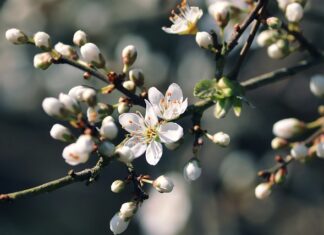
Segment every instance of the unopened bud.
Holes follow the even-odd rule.
[[[28,38],[21,30],[14,28],[12,28],[7,30],[5,36],[8,41],[14,44],[24,44],[28,42]]]
[[[304,13],[304,10],[301,4],[295,2],[288,4],[285,11],[285,15],[288,21],[295,23],[299,22],[303,17]]]
[[[60,54],[66,57],[73,59],[77,59],[78,57],[77,53],[74,48],[69,45],[59,42],[56,45],[55,43],[54,49]]]
[[[87,44],[88,39],[87,41],[87,35],[84,31],[80,30],[79,30],[75,32],[73,36],[73,43],[77,46],[79,47],[83,46],[86,42]]]
[[[269,46],[267,50],[268,56],[273,59],[281,59],[285,57],[289,54],[289,48],[287,42],[284,40],[278,40],[277,42]]]
[[[286,170],[283,168],[281,168],[275,173],[274,180],[276,184],[280,184],[283,183],[286,177]]]
[[[130,110],[130,106],[126,103],[124,102],[120,102],[118,105],[117,109],[119,114],[122,114],[128,112]]]
[[[109,105],[102,103],[98,103],[94,106],[90,107],[88,107],[87,112],[87,117],[89,122],[92,123],[96,123],[102,121],[107,115],[111,114],[111,110],[110,105]]]
[[[123,146],[119,148],[116,151],[116,153],[118,157],[117,159],[122,162],[126,163],[126,164],[131,162],[133,161],[135,157],[134,154],[130,148],[126,146]]]
[[[310,81],[310,89],[311,91],[314,95],[319,97],[322,98],[324,97],[324,76],[319,74],[312,76],[311,80]]]
[[[283,11],[285,11],[285,10],[289,3],[291,3],[291,0],[277,0],[279,8]]]
[[[144,82],[144,75],[142,70],[140,69],[133,69],[129,71],[129,79],[135,83],[136,85],[140,87],[143,86]]]
[[[100,145],[98,149],[99,153],[103,155],[104,156],[109,157],[113,156],[113,155],[115,151],[115,145],[108,141],[103,141]]]
[[[50,53],[48,52],[43,52],[45,53],[40,53],[35,55],[33,60],[33,64],[35,68],[45,70],[52,64],[52,57]]]
[[[95,44],[91,43],[87,43],[82,46],[81,46],[80,50],[81,54],[85,61],[94,65],[99,68],[103,68],[105,65],[105,61],[99,49]]]
[[[136,47],[132,45],[127,45],[122,51],[122,61],[124,65],[123,72],[126,73],[131,65],[134,63],[137,57],[137,52]]]
[[[45,50],[47,50],[51,48],[50,37],[47,33],[43,32],[38,32],[34,35],[33,39],[34,39],[35,46]]]
[[[167,193],[172,191],[174,186],[174,185],[170,178],[167,177],[163,175],[162,175],[153,181],[153,187],[158,191],[161,193]]]
[[[316,147],[316,155],[321,158],[324,158],[324,142],[321,142],[317,144]]]
[[[47,97],[49,98],[45,98],[42,103],[43,110],[50,116],[58,118],[65,118],[67,113],[63,103],[62,103],[57,99],[53,97]]]
[[[288,141],[285,139],[279,137],[275,137],[271,142],[271,145],[272,149],[279,149],[287,146],[288,145]]]
[[[60,124],[54,124],[51,129],[50,132],[51,137],[54,139],[59,140],[65,142],[71,142],[75,139],[74,138],[69,129],[64,126]]]
[[[213,47],[213,39],[211,35],[207,32],[198,32],[196,35],[195,39],[197,44],[198,44],[198,46],[202,48],[209,49],[212,47]]]
[[[277,136],[285,139],[289,139],[297,136],[305,131],[305,124],[301,121],[295,118],[286,118],[288,119],[283,119],[277,122],[273,125],[273,134]]]
[[[260,33],[257,38],[257,41],[258,45],[262,47],[271,45],[272,44],[278,39],[279,34],[277,30],[269,29],[270,30],[265,30]]]
[[[125,219],[121,218],[120,213],[116,213],[112,218],[110,221],[110,229],[113,233],[115,235],[123,233],[127,228],[129,224],[130,220],[128,220],[126,221]]]
[[[266,22],[269,27],[273,29],[279,29],[281,27],[282,23],[280,19],[276,17],[270,17],[266,19]]]
[[[136,86],[135,82],[134,82],[130,80],[128,81],[124,81],[123,83],[123,87],[129,91],[133,93],[136,91]]]
[[[115,123],[116,122],[110,121],[103,121],[100,130],[100,135],[104,138],[108,138],[106,139],[112,140],[116,138],[118,133],[118,129]]]
[[[230,13],[231,9],[233,6],[232,4],[226,1],[219,1],[210,5],[208,9],[209,13],[214,19],[219,27],[224,28],[228,23],[230,19]]]
[[[193,181],[199,178],[201,174],[202,170],[202,169],[198,160],[194,158],[194,159],[191,160],[185,165],[183,170],[184,178],[189,181]]]
[[[86,102],[89,106],[95,106],[97,102],[97,100],[96,91],[94,89],[88,88],[82,91],[81,97],[82,101]]]
[[[258,185],[255,189],[255,194],[256,198],[260,199],[264,199],[268,197],[271,193],[272,184],[268,182],[264,182],[266,183],[262,183]]]
[[[77,114],[81,112],[81,108],[77,100],[71,96],[63,93],[60,93],[59,95],[59,99],[64,105],[66,109],[72,113]]]
[[[115,180],[111,185],[111,191],[115,193],[119,193],[123,191],[125,187],[125,182],[122,180]]]
[[[308,148],[303,144],[295,144],[291,150],[290,152],[292,156],[293,157],[297,160],[303,160],[307,157],[308,153]]]
[[[221,146],[224,147],[228,146],[230,142],[230,136],[227,134],[223,132],[219,132],[213,135],[209,135],[209,133],[207,136],[212,142]]]
[[[123,203],[120,209],[120,217],[126,220],[132,218],[136,212],[138,207],[137,203],[132,201],[130,202]]]

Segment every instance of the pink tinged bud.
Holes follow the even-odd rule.
[[[50,53],[48,52],[43,52],[45,53],[40,53],[35,55],[33,60],[33,64],[35,68],[45,70],[52,64],[52,57]]]
[[[128,147],[127,146],[123,146],[119,148],[116,151],[116,153],[118,157],[117,159],[122,162],[126,163],[127,164],[133,161],[135,158],[133,151]]]
[[[320,142],[322,143],[318,143],[316,147],[316,153],[319,158],[324,158],[324,142]]]
[[[264,199],[268,197],[271,193],[272,184],[268,182],[264,183],[262,183],[258,185],[255,189],[255,195],[257,199]]]
[[[125,187],[125,182],[122,180],[115,180],[111,185],[111,191],[115,193],[119,193],[123,191]]]
[[[34,39],[35,46],[45,50],[47,50],[51,48],[50,37],[47,33],[43,32],[38,32],[34,35],[33,39]]]
[[[127,45],[122,51],[122,61],[124,65],[124,67],[123,72],[127,72],[129,67],[134,63],[137,57],[137,52],[136,47],[132,45]]]
[[[69,129],[64,126],[60,124],[54,124],[50,131],[50,134],[53,139],[59,140],[65,142],[70,142],[74,140],[74,138]]]
[[[158,191],[161,193],[168,193],[172,191],[174,186],[174,185],[170,178],[167,177],[163,175],[162,175],[153,181],[153,187]]]
[[[95,44],[91,43],[87,43],[82,46],[81,46],[80,50],[81,54],[85,61],[94,65],[99,68],[100,68],[104,67],[105,63],[105,61],[99,49]]]
[[[71,96],[63,93],[60,93],[59,95],[59,99],[61,103],[63,103],[65,107],[68,111],[72,113],[77,114],[81,112],[81,108],[77,100]]]
[[[307,157],[308,153],[308,148],[303,144],[295,144],[291,150],[290,152],[292,157],[293,157],[297,160],[303,160]]]
[[[69,58],[76,59],[78,58],[78,56],[76,52],[73,47],[69,46],[71,45],[64,44],[60,42],[58,43],[54,46],[54,49],[60,54],[64,56]]]
[[[324,96],[324,76],[319,74],[317,74],[312,77],[310,81],[310,89],[313,94],[318,97],[323,98]]]
[[[193,181],[199,178],[201,174],[202,170],[202,169],[198,160],[194,159],[192,160],[190,160],[185,166],[183,171],[184,177],[185,179],[189,181]]]
[[[103,141],[100,145],[98,151],[99,149],[99,153],[103,155],[103,156],[110,157],[114,155],[115,151],[115,145],[108,141]]]
[[[285,11],[285,15],[288,21],[295,23],[299,22],[303,17],[304,13],[304,10],[301,4],[295,2],[293,3],[288,4]]]
[[[129,224],[130,221],[128,219],[127,221],[120,216],[120,213],[116,213],[110,221],[110,229],[113,233],[115,235],[123,233],[127,228]]]
[[[196,35],[195,40],[196,38],[196,43],[197,43],[199,47],[207,49],[211,49],[209,48],[213,47],[213,39],[212,37],[209,33],[205,32],[198,32]]]
[[[288,119],[283,119],[277,122],[273,125],[273,134],[277,136],[285,139],[289,139],[297,136],[305,131],[305,124],[299,120],[294,118],[286,118]]]
[[[90,155],[89,152],[83,151],[83,149],[79,147],[79,145],[75,143],[72,143],[64,148],[62,155],[66,162],[67,163],[72,166],[77,165],[81,163],[84,163],[88,161]]]
[[[20,30],[15,28],[11,28],[6,31],[5,36],[8,41],[14,44],[23,44],[28,42],[28,37]]]
[[[49,98],[45,98],[42,103],[43,110],[50,116],[58,118],[62,118],[66,117],[66,113],[67,113],[63,104],[57,99],[53,97],[47,97]]]
[[[88,42],[87,35],[84,31],[79,30],[75,32],[73,36],[73,42],[76,46],[80,47],[84,45],[84,44]]]
[[[120,217],[126,220],[132,218],[136,212],[138,207],[137,204],[138,203],[132,202],[125,202],[127,203],[123,203],[120,209],[120,214],[119,212]]]
[[[118,128],[115,123],[116,122],[110,121],[111,122],[106,121],[104,122],[103,122],[101,127],[100,130],[100,135],[104,138],[111,140],[115,139],[117,136],[118,132]]]

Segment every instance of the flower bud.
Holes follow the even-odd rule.
[[[72,143],[64,148],[62,155],[66,162],[67,163],[73,166],[78,164],[87,162],[89,158],[89,152],[83,151],[83,149],[79,147],[79,145],[75,143]]]
[[[45,98],[42,103],[43,110],[50,116],[58,118],[64,118],[67,116],[67,112],[65,109],[64,105],[57,99],[53,97],[47,97],[49,98]]]
[[[75,139],[74,138],[69,129],[64,126],[60,124],[54,124],[51,129],[50,132],[51,137],[54,139],[66,142],[71,142]]]
[[[318,157],[323,158],[324,158],[324,142],[321,142],[317,144],[316,147],[316,153]]]
[[[123,72],[125,73],[127,72],[129,67],[134,63],[137,57],[137,52],[136,47],[132,45],[127,45],[122,51],[122,61],[124,65],[124,67]]]
[[[45,53],[40,53],[35,55],[33,60],[33,64],[35,68],[45,70],[52,64],[52,57],[50,53],[48,52],[43,52]]]
[[[199,178],[201,174],[202,170],[202,169],[198,160],[194,158],[195,159],[190,160],[184,167],[183,174],[184,174],[184,178],[189,181],[193,181]]]
[[[111,185],[111,191],[115,193],[119,193],[123,191],[125,187],[125,182],[122,180],[115,180]]]
[[[77,53],[74,48],[69,45],[61,43],[62,42],[58,42],[54,47],[55,50],[60,54],[66,57],[74,59],[77,59],[78,57]]]
[[[87,44],[88,39],[87,41],[87,35],[84,31],[80,30],[79,30],[75,32],[73,36],[73,43],[77,46],[79,47],[83,46],[86,42]]]
[[[257,38],[257,41],[258,45],[262,47],[271,45],[272,44],[278,39],[279,34],[277,30],[269,29],[271,30],[265,30],[260,33]]]
[[[277,0],[278,5],[281,10],[285,11],[285,10],[289,3],[291,3],[291,0]]]
[[[142,70],[140,69],[133,69],[129,71],[129,79],[135,83],[137,87],[138,86],[140,87],[143,86],[144,82],[144,75]]]
[[[255,195],[257,199],[264,199],[268,197],[271,193],[272,184],[268,182],[264,182],[266,183],[262,183],[258,185],[255,189]]]
[[[95,44],[91,43],[87,43],[82,46],[81,45],[80,51],[82,56],[86,62],[93,64],[97,67],[99,68],[103,68],[105,65],[105,61],[99,49]]]
[[[292,156],[293,157],[297,160],[303,160],[307,157],[308,153],[308,148],[303,144],[295,144],[291,150],[290,152]]]
[[[111,116],[106,116],[102,121],[102,125],[105,125],[110,122],[115,122],[114,118]]]
[[[126,221],[125,219],[121,218],[120,213],[116,213],[112,218],[110,221],[110,229],[113,233],[115,235],[123,233],[127,228],[129,224],[130,221],[128,220]]]
[[[319,97],[322,98],[324,97],[324,76],[319,74],[312,76],[311,80],[310,81],[310,89],[311,91],[314,95]]]
[[[81,152],[91,153],[94,149],[95,144],[90,135],[82,134],[84,135],[80,135],[76,142],[76,144]]]
[[[135,93],[136,89],[136,85],[135,82],[134,82],[130,80],[128,81],[124,81],[123,83],[123,87],[127,90],[133,93]]]
[[[280,184],[283,183],[286,177],[287,171],[286,173],[286,169],[282,168],[281,168],[275,173],[274,180],[276,184]]]
[[[269,27],[273,29],[279,29],[281,27],[282,23],[280,19],[276,17],[270,17],[266,19],[266,22]]]
[[[99,122],[101,122],[107,115],[111,114],[111,108],[107,104],[101,103],[97,103],[96,105],[92,107],[88,107],[87,112],[87,117],[89,122],[93,124]]]
[[[50,37],[47,33],[43,32],[38,32],[34,35],[33,39],[34,39],[35,46],[45,50],[47,50],[51,48]]]
[[[209,139],[213,141],[213,143],[217,144],[223,147],[225,147],[229,145],[230,141],[230,136],[227,134],[223,132],[219,132],[213,135],[214,136],[208,135],[208,137]]]
[[[70,92],[69,90],[68,95],[72,97],[78,101],[83,102],[82,96],[83,92],[87,89],[91,89],[91,88],[84,86],[83,86],[79,85],[81,86],[76,86],[70,89]]]
[[[294,137],[297,136],[305,131],[305,124],[301,121],[295,118],[286,118],[288,119],[283,119],[277,122],[273,125],[273,134],[277,136],[285,139],[289,139]]]
[[[120,102],[118,105],[117,110],[119,114],[122,114],[128,112],[130,110],[130,106],[126,103],[124,102]]]
[[[212,36],[209,33],[205,32],[198,32],[196,35],[195,39],[197,44],[198,44],[198,46],[202,48],[209,49],[213,46],[213,40]]]
[[[106,122],[103,122],[101,127],[100,130],[100,135],[104,138],[108,138],[106,139],[112,140],[116,138],[118,133],[118,128],[115,123],[116,122],[110,121],[111,122],[104,121]]]
[[[131,162],[133,161],[135,157],[134,154],[130,148],[126,146],[123,146],[121,147],[116,150],[116,155],[117,153],[118,157],[117,159],[122,162],[126,163],[126,164]]]
[[[232,6],[234,6],[230,3],[226,1],[219,1],[210,5],[208,9],[209,13],[214,19],[219,27],[224,28],[228,23],[230,19],[230,12]]]
[[[100,145],[98,150],[100,154],[104,155],[102,156],[110,157],[114,154],[115,150],[115,145],[108,141],[103,141]]]
[[[97,94],[95,90],[91,88],[86,88],[88,89],[84,89],[81,94],[81,100],[85,102],[90,106],[92,106],[96,105],[97,100],[97,96],[96,96]]]
[[[65,108],[72,113],[77,114],[81,112],[81,108],[77,100],[71,96],[63,93],[60,93],[59,96],[59,101],[64,104]]]
[[[6,31],[5,36],[8,41],[14,44],[23,44],[28,42],[28,37],[20,30],[15,28],[11,28]]]
[[[268,56],[273,59],[281,59],[285,57],[289,54],[288,46],[285,40],[278,40],[277,42],[269,46],[267,50]]]
[[[170,178],[167,177],[163,175],[162,175],[153,181],[153,187],[158,191],[161,193],[167,193],[172,191],[174,186],[174,185]]]
[[[304,13],[304,10],[301,4],[295,2],[293,3],[288,4],[285,11],[285,15],[288,21],[295,23],[299,22],[303,17]]]
[[[136,212],[138,207],[137,203],[132,201],[130,202],[123,203],[120,209],[120,214],[119,212],[120,217],[126,220],[132,218]]]
[[[287,146],[288,145],[288,141],[285,139],[279,137],[275,137],[271,142],[271,145],[272,149],[279,149]]]

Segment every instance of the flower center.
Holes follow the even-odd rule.
[[[151,141],[151,140],[156,138],[158,136],[157,133],[156,129],[152,127],[149,127],[145,130],[144,135],[147,141]]]

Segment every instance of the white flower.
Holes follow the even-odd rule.
[[[174,186],[174,185],[171,179],[163,175],[162,175],[153,181],[153,187],[158,191],[161,193],[168,193],[172,191]]]
[[[316,153],[318,157],[323,158],[324,158],[324,142],[320,142],[322,143],[318,143],[316,147]]]
[[[229,145],[230,141],[230,136],[227,134],[223,132],[218,132],[212,136],[210,135],[208,135],[208,139],[209,137],[214,143],[219,145],[223,147],[225,147]]]
[[[102,122],[102,124],[100,130],[100,134],[101,136],[110,140],[115,139],[118,133],[118,129],[113,119],[111,121],[111,116],[107,116]]]
[[[287,21],[293,22],[295,23],[300,21],[303,18],[304,10],[301,4],[295,2],[293,3],[289,3],[291,4],[287,5],[285,12],[286,18],[289,20]]]
[[[190,180],[193,181],[199,178],[201,174],[202,170],[198,161],[199,160],[194,159],[192,160],[190,160],[185,166],[183,171],[184,177],[186,180]]]
[[[119,214],[121,218],[128,219],[132,217],[133,217],[136,212],[138,205],[137,207],[137,203],[136,203],[132,201],[130,202],[123,203],[120,209],[120,213]]]
[[[305,124],[299,120],[295,118],[285,118],[287,119],[283,119],[277,122],[273,125],[273,134],[277,136],[282,138],[287,139],[291,138],[299,134],[305,130]]]
[[[28,41],[28,37],[20,30],[15,28],[11,28],[6,31],[5,36],[8,41],[14,44],[22,44],[27,42]]]
[[[78,46],[80,47],[86,43],[87,43],[87,35],[84,31],[80,30],[79,30],[75,32],[73,36],[73,43]]]
[[[115,145],[108,141],[103,141],[100,145],[98,149],[99,153],[107,157],[111,157],[115,152]]]
[[[112,218],[110,221],[110,229],[113,233],[115,235],[123,233],[127,228],[129,224],[130,221],[128,220],[127,222],[125,219],[121,218],[120,213],[116,213]]]
[[[126,146],[121,146],[123,147],[119,147],[116,151],[116,155],[117,153],[118,157],[117,159],[122,162],[127,163],[125,164],[132,162],[135,158],[135,157],[134,153],[130,147]]]
[[[233,4],[227,1],[216,1],[215,3],[211,4],[208,8],[209,14],[213,17],[217,24],[221,27],[225,27],[229,21],[230,11],[233,6]]]
[[[308,148],[303,144],[295,144],[291,150],[290,152],[292,156],[293,157],[297,160],[302,160],[306,158],[308,154]]]
[[[95,44],[91,43],[87,43],[82,46],[81,46],[80,50],[81,54],[85,61],[89,63],[93,63],[98,67],[103,67],[105,63],[103,58],[99,49]]]
[[[69,142],[70,141],[74,138],[69,129],[64,126],[60,124],[54,124],[51,129],[50,132],[50,134],[53,139],[60,140],[65,142]]]
[[[258,185],[255,189],[255,194],[256,198],[260,199],[264,199],[268,197],[271,193],[272,184],[268,182],[264,182],[266,183],[262,183]]]
[[[59,96],[59,101],[64,104],[65,108],[72,113],[78,114],[81,110],[81,108],[77,100],[73,97],[69,95],[62,93],[60,93]]]
[[[49,52],[45,52],[43,53],[39,53],[34,56],[33,62],[33,66],[38,69],[42,69],[44,70],[48,68],[52,63],[52,57],[50,53]]]
[[[55,50],[60,54],[66,57],[76,57],[77,59],[77,54],[73,47],[69,46],[71,45],[64,44],[60,42],[58,42],[54,47]]]
[[[43,109],[49,116],[61,118],[65,116],[66,112],[65,108],[63,103],[62,103],[56,98],[52,97],[48,97],[43,100],[42,105]]]
[[[183,98],[183,94],[181,89],[179,85],[175,83],[172,83],[166,92],[165,97],[157,88],[153,87],[148,90],[148,98],[153,107],[154,110],[157,116],[165,120],[171,120],[178,117],[183,113],[184,113],[188,105],[187,97],[184,101]]]
[[[167,28],[168,27],[162,27],[162,31],[163,30],[167,33],[183,35],[188,34],[196,34],[197,30],[197,24],[198,20],[202,17],[203,13],[203,11],[198,7],[190,7],[187,3],[186,5],[185,0],[178,9],[179,9],[179,14],[176,14],[173,10],[171,18],[169,18],[172,23],[171,27]]]
[[[183,131],[182,127],[175,123],[171,122],[159,122],[151,104],[145,99],[146,105],[146,111],[145,118],[139,114],[131,113],[125,113],[119,116],[119,121],[122,127],[131,134],[131,138],[124,144],[131,148],[136,158],[142,155],[146,150],[146,159],[148,163],[152,165],[156,165],[160,159],[162,155],[162,146],[160,142],[165,143],[172,143],[178,141],[183,135]]]
[[[111,185],[111,191],[115,193],[120,193],[125,187],[125,182],[122,180],[115,180]]]
[[[64,148],[62,155],[66,162],[67,163],[72,166],[87,162],[87,159],[88,161],[90,155],[89,152],[85,151],[81,148],[79,146],[77,143],[72,143]]]
[[[47,33],[43,32],[38,32],[34,35],[33,39],[34,39],[35,46],[43,49],[49,49],[50,47],[50,37]]]
[[[213,41],[212,37],[209,33],[205,32],[198,32],[196,35],[195,39],[197,44],[198,44],[198,46],[203,48],[208,49],[213,46]]]
[[[312,76],[311,80],[310,81],[310,89],[312,93],[316,96],[320,97],[324,97],[324,76],[319,74]]]

